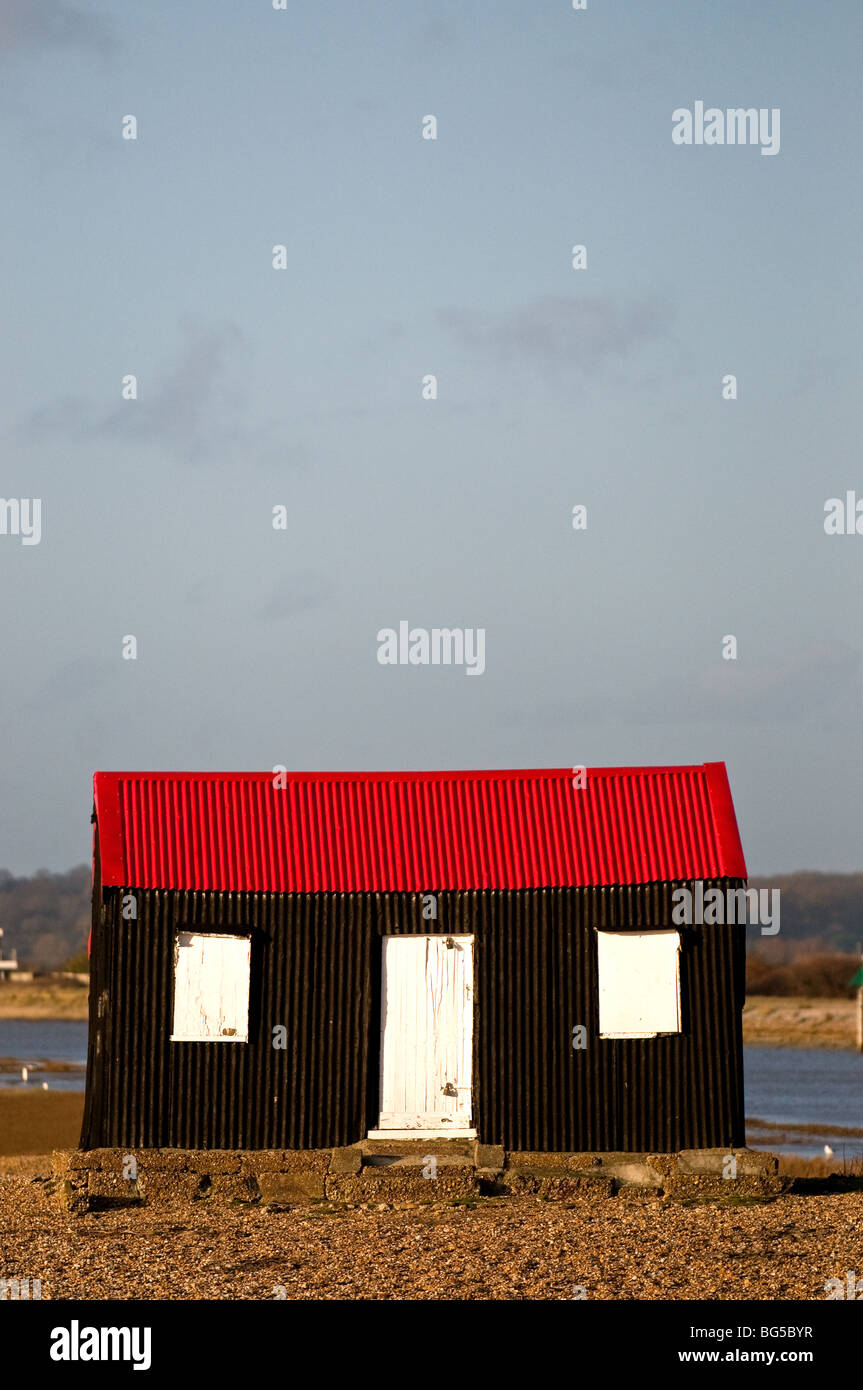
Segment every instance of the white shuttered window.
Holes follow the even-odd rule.
[[[174,999],[172,1041],[203,1041],[248,1042],[250,965],[250,936],[186,932],[177,932],[174,945]]]
[[[681,1032],[680,972],[679,967],[680,935],[676,930],[598,932],[599,1014],[601,1038],[647,1038]]]

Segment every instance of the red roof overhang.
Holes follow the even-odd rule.
[[[573,769],[448,772],[358,773],[286,773],[281,788],[275,773],[96,772],[94,786],[102,884],[143,888],[233,891],[309,892],[418,891],[605,885],[724,877],[745,879],[746,868],[724,763],[688,766],[588,769],[584,788],[574,787]]]

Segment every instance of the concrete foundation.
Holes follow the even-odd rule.
[[[674,1199],[777,1194],[790,1188],[792,1181],[778,1176],[778,1160],[773,1154],[747,1149],[705,1149],[671,1154],[506,1152],[501,1148],[466,1140],[431,1140],[366,1141],[346,1148],[312,1151],[124,1150],[61,1151],[53,1154],[54,1195],[69,1211],[80,1212],[145,1204],[201,1202],[262,1205],[277,1208],[320,1202],[359,1205],[420,1204],[530,1194],[549,1200],[589,1200],[642,1195]]]

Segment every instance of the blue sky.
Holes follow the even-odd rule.
[[[397,4],[201,3],[65,4],[0,0],[0,117],[3,123],[5,313],[0,345],[1,496],[42,498],[41,544],[0,534],[3,662],[0,863],[19,873],[85,860],[94,768],[401,769],[727,761],[750,871],[860,870],[861,537],[824,535],[824,501],[863,487],[860,459],[859,72],[863,14],[856,3],[607,3]],[[379,665],[376,632],[404,618],[413,625],[485,628],[486,671]],[[781,148],[675,146],[671,112],[695,104],[781,109]],[[139,400],[121,401],[124,374],[138,376]],[[122,636],[137,635],[138,661],[122,660]],[[588,269],[571,269],[573,244],[588,246]],[[424,374],[438,376],[438,400],[421,399]],[[738,376],[738,400],[721,399],[724,374]],[[574,504],[588,506],[588,530],[571,529]],[[726,633],[738,637],[738,661],[721,659]],[[272,269],[273,245],[287,246],[288,269]],[[427,113],[438,119],[437,141],[420,138]],[[287,530],[272,529],[274,504],[288,508]],[[122,117],[132,113],[139,139],[121,139]]]

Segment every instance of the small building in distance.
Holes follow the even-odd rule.
[[[669,767],[405,773],[96,773],[89,1052],[82,1147],[309,1149],[350,1145],[370,1137],[471,1137],[512,1150],[665,1152],[743,1144],[742,1010],[744,1001],[745,924],[682,918],[672,894],[683,887],[700,903],[711,888],[744,889],[746,870],[724,763]]]
[[[0,983],[9,978],[18,972],[19,968],[16,951],[14,949],[10,950],[9,955],[5,955],[3,944],[3,939],[4,931],[0,927]]]

